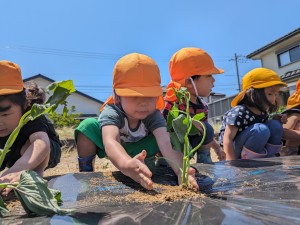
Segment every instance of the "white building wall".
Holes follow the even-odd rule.
[[[88,114],[95,114],[99,115],[99,111],[101,106],[101,103],[99,103],[82,95],[76,93],[72,93],[67,99],[67,104],[68,108],[71,108],[71,106],[75,106],[75,113]],[[42,78],[38,77],[33,80],[39,86],[43,88],[46,88],[51,82]],[[63,107],[60,106],[56,111],[59,113],[62,113]],[[45,97],[48,98],[48,97],[49,96]]]
[[[284,66],[280,68],[279,69],[277,55],[275,54],[275,50],[263,56],[262,61],[262,66],[273,70],[278,73],[279,76],[283,75],[288,72],[291,71],[295,70],[300,68],[300,61],[294,62],[290,64]]]

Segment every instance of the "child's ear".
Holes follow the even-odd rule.
[[[186,79],[185,82],[185,87],[188,89],[193,88],[193,86],[190,79]]]
[[[119,104],[120,102],[120,98],[114,91],[112,96],[115,104]]]

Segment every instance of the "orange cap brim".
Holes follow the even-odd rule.
[[[224,71],[225,70],[221,69],[215,67],[212,69],[204,72],[204,73],[198,75],[216,75],[224,73]]]
[[[163,95],[159,96],[156,104],[156,108],[161,111],[162,110],[164,109],[165,103],[163,96],[161,96]],[[113,98],[111,95],[103,104],[100,109],[100,112],[102,112],[104,108],[107,104],[113,104],[115,103]]]
[[[24,87],[22,86],[18,87],[17,87],[13,89],[0,89],[0,95],[6,95],[19,93],[23,91]]]
[[[151,87],[139,87],[121,88],[115,88],[115,91],[117,95],[122,96],[128,96],[145,97],[157,97],[162,95],[163,91],[161,86],[153,86]]]

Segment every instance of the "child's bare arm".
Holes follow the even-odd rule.
[[[237,133],[238,129],[236,126],[231,125],[227,125],[225,129],[224,135],[223,138],[223,148],[226,155],[226,160],[232,160],[236,159],[234,151],[234,148],[233,141]]]
[[[120,143],[119,136],[119,128],[113,125],[109,125],[102,128],[102,134],[103,142],[105,149],[107,155],[113,164],[125,175],[131,178],[138,183],[139,183],[145,188],[151,190],[153,187],[153,183],[151,179],[152,174],[148,167],[145,165],[144,160],[146,156],[146,151],[143,151],[139,154],[133,158],[130,157]]]
[[[284,131],[283,133],[283,137],[284,139],[294,141],[299,140],[300,135],[300,131],[299,127],[300,123],[300,114],[296,113],[294,113],[288,117],[288,120],[286,124],[283,124]]]
[[[168,163],[172,168],[175,173],[178,177],[179,182],[181,181],[180,176],[181,178],[180,168],[182,168],[183,159],[183,155],[181,152],[173,150],[172,147],[169,134],[166,129],[165,127],[160,127],[153,131],[153,133],[155,137],[160,150],[164,158],[166,159]],[[190,173],[189,180],[191,184],[194,188],[199,189],[199,187],[195,178],[193,175],[196,172],[191,170]]]
[[[27,144],[25,144],[21,150],[21,158],[18,159],[14,165],[3,173],[0,179],[0,182],[11,183],[19,182],[21,172],[25,170],[33,170],[37,172],[40,176],[44,176],[43,175],[44,170],[48,164],[50,152],[50,143],[49,138],[47,133],[43,132],[35,132],[30,136]],[[3,194],[5,195],[9,193],[11,189],[7,189]]]
[[[39,173],[47,166],[49,158],[50,152],[50,141],[47,133],[43,132],[36,132],[30,135],[28,144],[24,146],[23,147],[21,151],[21,158],[18,159],[14,165],[5,172],[5,174],[22,171],[25,170],[34,170]],[[42,164],[44,164],[44,168],[42,169],[40,168]],[[43,162],[46,160],[47,158],[47,162]]]
[[[220,160],[225,160],[226,156],[225,152],[222,150],[221,149],[220,145],[218,143],[215,139],[215,137],[212,142],[212,148],[213,148],[216,155],[217,155],[218,159],[218,160],[222,161]]]

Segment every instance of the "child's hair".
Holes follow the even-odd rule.
[[[265,93],[264,88],[249,88],[246,92],[244,98],[238,103],[239,105],[244,104],[250,107],[255,107],[259,109],[261,111],[267,113],[271,113],[277,111],[278,107],[278,105],[277,100],[275,104],[276,105],[274,105],[268,101],[266,96]]]
[[[21,106],[23,113],[25,112],[26,102],[26,93],[24,88],[23,91],[20,92],[15,94],[1,95],[0,96],[0,102],[5,101],[3,100],[8,100],[17,105]]]
[[[27,107],[26,111],[27,111],[31,108],[34,103],[41,104],[43,104],[45,101],[46,97],[45,90],[37,85],[35,82],[28,82],[23,85],[25,85],[26,93]]]
[[[12,102],[17,105],[21,106],[23,113],[31,109],[32,105],[35,103],[40,104],[44,103],[45,99],[45,91],[41,88],[35,83],[34,82],[30,82],[25,84],[25,88],[20,92],[15,94],[1,95],[0,96],[0,102],[6,100],[8,100]]]
[[[195,75],[191,76],[192,81],[193,80],[196,80],[201,78],[201,75]]]

